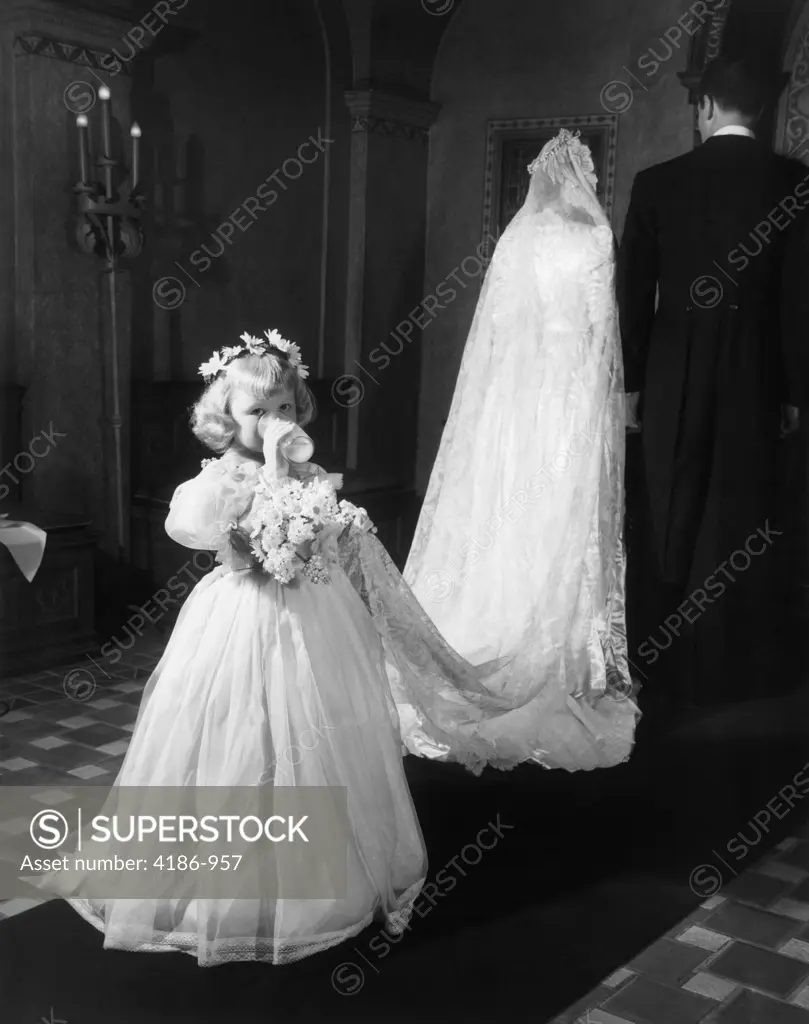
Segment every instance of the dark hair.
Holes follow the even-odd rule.
[[[700,104],[706,98],[712,98],[723,110],[738,112],[751,121],[757,120],[770,97],[765,78],[758,68],[742,60],[733,60],[720,56],[708,64],[702,74],[699,86],[698,97]]]

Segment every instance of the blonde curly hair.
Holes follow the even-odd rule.
[[[246,354],[235,359],[207,386],[202,396],[192,409],[191,428],[196,437],[210,449],[221,455],[232,445],[238,426],[230,413],[233,391],[241,388],[260,400],[285,389],[293,393],[296,407],[296,421],[301,428],[310,423],[316,416],[316,404],[314,396],[282,351],[263,354]]]

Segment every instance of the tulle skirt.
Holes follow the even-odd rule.
[[[237,960],[288,963],[345,941],[378,918],[394,933],[404,928],[426,875],[426,852],[404,773],[397,715],[388,687],[382,646],[364,605],[341,570],[335,569],[329,586],[303,580],[287,587],[262,574],[218,569],[200,583],[187,600],[164,655],[147,686],[132,740],[116,784],[122,786],[275,786],[347,787],[349,829],[345,899],[180,900],[176,899],[70,899],[71,905],[104,934],[105,948],[147,951],[182,950],[206,966]]]

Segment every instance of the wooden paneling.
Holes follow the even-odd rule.
[[[97,537],[86,522],[68,520],[60,522],[40,520],[48,536],[40,569],[32,582],[27,581],[6,549],[0,547],[0,675],[5,676],[13,672],[31,670],[66,662],[95,648],[94,555]],[[34,515],[28,515],[29,520],[37,521]]]

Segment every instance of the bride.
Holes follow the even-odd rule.
[[[622,540],[625,413],[622,364],[613,287],[613,234],[595,193],[597,183],[590,151],[576,135],[562,129],[529,167],[531,178],[527,199],[497,244],[466,345],[455,393],[402,581],[374,538],[355,541],[354,576],[384,641],[405,747],[421,756],[462,761],[475,771],[487,763],[504,769],[526,760],[569,770],[611,766],[629,758],[638,711],[631,698],[624,609],[625,564]]]

